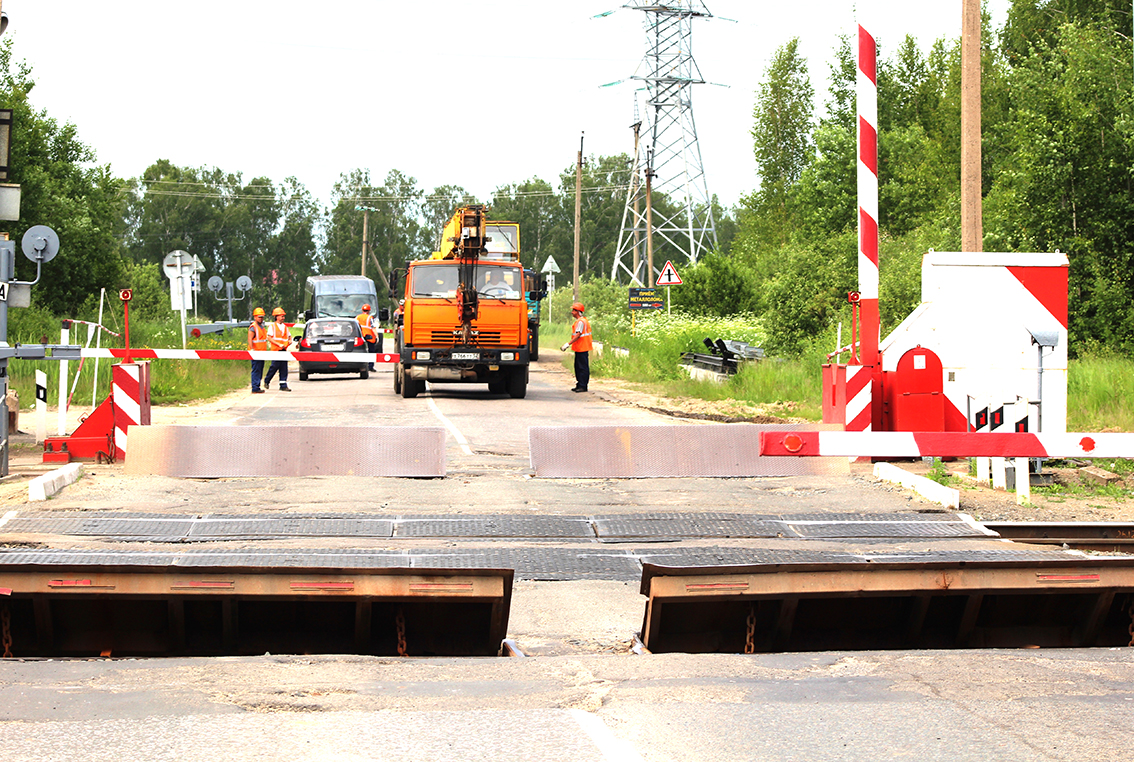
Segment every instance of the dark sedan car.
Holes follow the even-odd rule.
[[[346,353],[357,353],[360,358],[358,362],[343,362],[335,359],[299,360],[299,380],[307,380],[311,373],[358,373],[361,379],[369,378],[368,366],[371,361],[357,320],[350,318],[319,318],[307,322],[299,346],[299,351]]]

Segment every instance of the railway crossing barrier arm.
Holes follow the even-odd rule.
[[[774,431],[760,433],[760,456],[816,456],[898,458],[947,457],[1134,458],[1134,433],[1007,433],[973,432]]]

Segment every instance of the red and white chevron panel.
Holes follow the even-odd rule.
[[[365,354],[360,352],[270,351],[226,350],[190,350],[133,348],[129,350],[114,348],[83,348],[80,353],[80,357],[95,358],[125,359],[128,355],[131,360],[160,359],[203,360],[263,360],[267,361],[282,360],[291,360],[313,362],[352,362],[397,363],[400,359],[398,354]]]
[[[120,363],[112,366],[112,385],[114,432],[114,443],[117,457],[122,458],[126,457],[128,438],[128,428],[133,425],[151,425],[151,415],[149,363]]]
[[[872,431],[872,374],[873,368],[865,365],[851,365],[846,367],[846,401],[845,426],[848,431]]]
[[[1051,433],[889,432],[818,431],[798,432],[760,432],[760,456],[818,456],[896,458],[945,457],[1032,457],[1055,458],[1083,457],[1102,458],[1134,458],[1134,433]]]

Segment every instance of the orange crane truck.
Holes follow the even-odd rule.
[[[395,272],[390,295],[397,293],[398,281],[404,279],[402,314],[395,329],[396,350],[400,358],[394,373],[394,392],[411,399],[425,390],[425,381],[451,383],[486,383],[490,392],[507,393],[514,398],[525,398],[530,360],[529,343],[528,297],[542,298],[543,291],[524,293],[524,272],[519,256],[519,224],[489,221],[485,205],[459,207],[442,231],[440,249],[428,259],[406,263],[405,270]]]

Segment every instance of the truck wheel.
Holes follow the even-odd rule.
[[[539,331],[538,326],[531,326],[529,330],[529,346],[530,358],[533,362],[539,360]]]
[[[517,366],[512,369],[507,382],[509,395],[513,398],[521,399],[525,397],[528,378],[528,366]]]
[[[424,381],[418,381],[411,378],[408,373],[403,372],[402,385],[402,397],[407,399],[414,398],[418,395],[424,385]]]
[[[393,375],[394,377],[394,388],[395,394],[400,394],[402,387],[402,366],[400,365],[395,366]]]
[[[508,384],[507,380],[501,379],[500,380],[490,381],[488,383],[488,389],[490,393],[499,394],[507,391]]]

